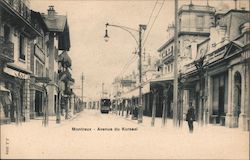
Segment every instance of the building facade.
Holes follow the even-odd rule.
[[[63,108],[67,108],[62,104],[61,96],[67,95],[69,98],[67,107],[68,106],[73,116],[75,112],[74,108],[78,111],[82,110],[76,96],[73,94],[72,87],[74,80],[71,76],[71,71],[69,71],[71,64],[71,59],[70,62],[70,66],[66,65],[69,61],[65,60],[64,53],[67,53],[70,49],[70,42],[69,27],[67,21],[67,16],[61,15],[57,15],[53,6],[49,6],[48,13],[44,14],[31,10],[29,6],[29,0],[22,0],[18,1],[8,0],[4,0],[0,2],[0,65],[0,91],[1,103],[0,108],[1,118],[1,122],[11,122],[11,121],[19,123],[23,121],[28,121],[37,117],[47,115],[54,115],[58,112],[59,118]],[[62,73],[61,71],[67,71]],[[59,55],[61,59],[59,60]]]
[[[30,108],[30,78],[31,72],[30,63],[30,58],[31,42],[36,38],[34,37],[42,35],[31,23],[31,11],[29,5],[29,0],[12,1],[14,0],[2,0],[0,3],[0,31],[1,41],[0,45],[1,63],[1,79],[0,79],[2,87],[7,89],[8,93],[8,98],[3,96],[2,104],[5,111],[5,115],[4,118],[8,118],[12,121],[16,121],[18,123],[22,121],[28,121],[30,118],[29,114]]]
[[[186,88],[189,93],[189,100],[194,102],[199,114],[197,118],[200,124],[206,124],[210,123],[214,124],[218,124],[229,127],[238,127],[244,130],[249,130],[249,50],[249,11],[241,10],[230,10],[222,14],[223,13],[215,14],[215,25],[209,29],[211,34],[209,38],[198,45],[198,47],[196,59],[185,67],[184,82],[184,89]]]
[[[180,88],[183,86],[180,83],[178,86],[178,99],[177,106],[173,106],[173,97],[174,67],[174,60],[175,54],[177,54],[177,73],[179,78],[183,73],[183,67],[191,62],[195,59],[197,50],[197,44],[198,44],[208,38],[210,34],[210,28],[213,24],[215,8],[210,6],[202,6],[190,4],[181,6],[178,11],[178,41],[177,45],[178,50],[176,52],[174,45],[175,41],[173,33],[174,25],[169,25],[168,31],[169,33],[169,37],[167,41],[158,49],[160,56],[160,60],[157,65],[161,74],[158,79],[154,80],[156,97],[158,104],[156,101],[156,111],[161,109],[162,116],[172,118],[181,122],[183,119],[183,113],[186,113],[188,106],[190,105],[188,101],[188,93]]]

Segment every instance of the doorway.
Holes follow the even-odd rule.
[[[43,106],[42,97],[42,92],[38,91],[35,91],[35,110],[36,116],[42,116],[43,115],[42,110],[42,104]]]

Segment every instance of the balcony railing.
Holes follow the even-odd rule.
[[[169,53],[167,54],[162,57],[162,61],[165,62],[169,60],[173,60],[174,57],[173,52],[174,51],[169,51],[171,52],[167,52]]]
[[[5,40],[4,37],[0,36],[0,58],[1,60],[6,62],[9,63],[13,63],[14,61],[14,43]]]
[[[8,2],[8,5],[12,8],[25,19],[30,22],[31,22],[31,12],[30,10],[25,4],[22,0],[4,0],[7,4]]]

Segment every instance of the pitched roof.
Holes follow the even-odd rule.
[[[38,12],[31,10],[31,19],[32,23],[35,23],[34,20],[38,20],[38,21],[40,24],[42,28],[45,32],[48,31],[48,28],[44,21],[42,16],[40,12]]]
[[[53,16],[43,15],[44,20],[49,30],[50,31],[59,32],[63,32],[66,24],[67,18],[66,16],[60,15],[55,15],[52,17]]]

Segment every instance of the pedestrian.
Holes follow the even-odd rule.
[[[188,110],[186,117],[186,121],[188,122],[189,132],[192,133],[193,131],[193,121],[195,121],[195,113],[193,112],[195,112],[193,107],[192,104]]]

